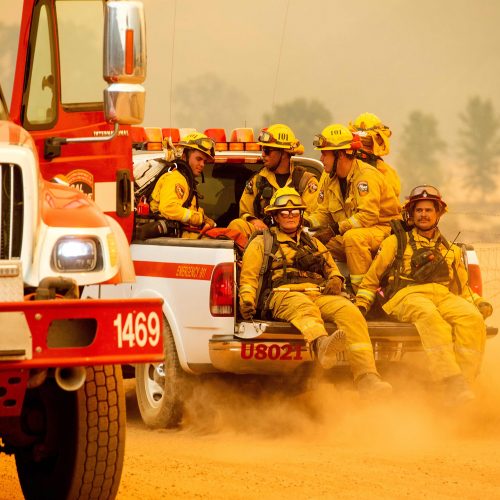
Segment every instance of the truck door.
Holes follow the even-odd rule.
[[[131,142],[128,133],[129,126],[121,126],[118,137],[106,142],[77,142],[62,145],[53,138],[90,137],[101,137],[111,135],[113,127],[105,121],[103,107],[103,93],[106,83],[102,78],[103,70],[104,9],[102,0],[25,0],[20,36],[20,41],[10,110],[12,119],[30,132],[35,140],[40,159],[41,174],[46,180],[63,175],[70,184],[82,191],[121,224],[127,235],[131,236],[133,225],[131,182],[132,177]]]

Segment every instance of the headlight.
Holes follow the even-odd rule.
[[[86,272],[98,270],[102,265],[100,261],[98,249],[100,249],[99,242],[92,238],[78,237],[63,237],[58,240],[55,246],[53,254],[53,268],[59,272]]]

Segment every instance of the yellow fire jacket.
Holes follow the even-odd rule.
[[[381,172],[384,176],[387,182],[392,188],[396,196],[398,199],[401,191],[401,182],[398,174],[395,169],[384,161],[379,158],[376,165],[377,170]]]
[[[394,233],[384,240],[370,268],[361,283],[356,296],[356,305],[364,307],[368,310],[374,302],[377,291],[380,286],[380,280],[386,270],[395,263],[398,241]],[[442,243],[436,248],[445,258],[449,273],[449,280],[445,282],[440,280],[439,284],[447,287],[451,292],[461,296],[476,305],[484,300],[468,286],[468,274],[462,259],[462,250],[456,245],[451,245],[449,252]],[[429,283],[406,286],[395,293],[395,295],[386,302],[383,309],[389,314],[393,311],[396,305],[400,303],[403,298],[412,293],[417,292],[424,287],[428,287]],[[440,234],[437,229],[434,237],[430,240],[418,234],[417,230],[413,227],[412,232],[417,249],[422,248],[433,249]],[[403,255],[402,270],[403,274],[411,276],[411,262],[413,250],[408,240]],[[389,274],[389,283],[393,277]]]
[[[322,185],[318,198],[318,208],[306,217],[313,227],[327,225],[333,221],[338,223],[346,221],[343,225],[345,231],[352,228],[369,227],[376,225],[389,225],[390,220],[400,218],[401,206],[392,186],[385,179],[383,174],[370,165],[355,158],[352,168],[347,177],[347,194],[344,201],[340,187],[339,180],[336,176],[332,178],[324,174],[321,180]]]
[[[259,275],[264,259],[264,235],[257,235],[250,242],[244,253],[242,263],[242,267],[240,275],[240,302],[243,300],[257,304],[257,299],[256,295],[259,284]],[[297,244],[299,238],[293,238],[281,231],[277,227],[273,227],[269,230],[276,235],[279,246],[271,266],[272,279],[274,283],[283,277],[283,260],[285,259],[288,272],[297,273],[302,272],[293,267],[296,250],[286,242]],[[326,280],[336,276],[344,280],[330,253],[320,241],[311,237],[325,261],[323,277]],[[302,289],[310,287],[317,287],[319,283],[312,281],[295,284],[289,284],[283,285],[292,289]],[[302,271],[305,280],[307,275]]]
[[[280,187],[277,182],[275,174],[266,168],[263,168],[248,181],[241,197],[239,206],[240,212],[240,217],[245,220],[249,220],[253,218],[259,218],[255,211],[254,202],[258,194],[257,178],[260,176],[265,178],[273,188],[273,193]],[[307,172],[302,177],[298,186],[293,186],[293,173],[296,167],[292,165],[289,177],[285,186],[293,187],[298,191],[307,207],[307,212],[309,213],[315,210],[317,205],[318,189],[318,181],[315,176]],[[264,199],[260,199],[260,204],[262,212],[266,204]]]
[[[150,208],[152,212],[158,212],[167,219],[176,221],[194,226],[199,226],[203,223],[204,217],[204,213],[203,209],[197,206],[197,197],[193,196],[189,209],[182,206],[191,193],[186,179],[178,170],[173,170],[162,175],[156,184],[151,196]]]

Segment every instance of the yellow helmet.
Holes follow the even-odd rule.
[[[264,208],[265,213],[269,213],[287,208],[298,209],[304,210],[307,208],[298,192],[293,188],[286,186],[285,187],[277,189],[273,195],[268,206]]]
[[[340,124],[333,124],[324,128],[322,132],[314,137],[313,144],[316,150],[355,150],[361,148],[361,143],[358,136],[353,134],[348,128]]]
[[[383,124],[379,117],[375,114],[366,112],[359,115],[354,121],[349,123],[349,129],[360,136],[361,141],[364,148],[378,156],[384,156],[390,153],[390,149],[389,138],[392,134],[391,130],[387,126]]]
[[[213,161],[215,157],[215,142],[204,134],[199,132],[193,132],[185,136],[184,136],[178,144],[178,146],[185,148],[189,148],[199,150],[205,154]]]
[[[349,125],[350,130],[353,131],[370,130],[376,128],[384,127],[379,117],[375,114],[366,112],[361,114],[352,122]]]
[[[288,152],[294,154],[302,154],[303,150],[301,147],[300,141],[296,138],[291,128],[283,124],[274,124],[266,128],[261,129],[258,138],[258,144],[265,147],[265,146],[279,149],[283,149]]]

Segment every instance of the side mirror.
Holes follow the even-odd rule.
[[[104,91],[104,108],[106,120],[112,123],[135,125],[143,121],[145,105],[145,91],[141,84],[146,78],[146,51],[145,22],[142,3],[137,1],[127,1],[107,0],[106,5],[106,13],[104,35],[104,57],[103,78],[110,84]]]

